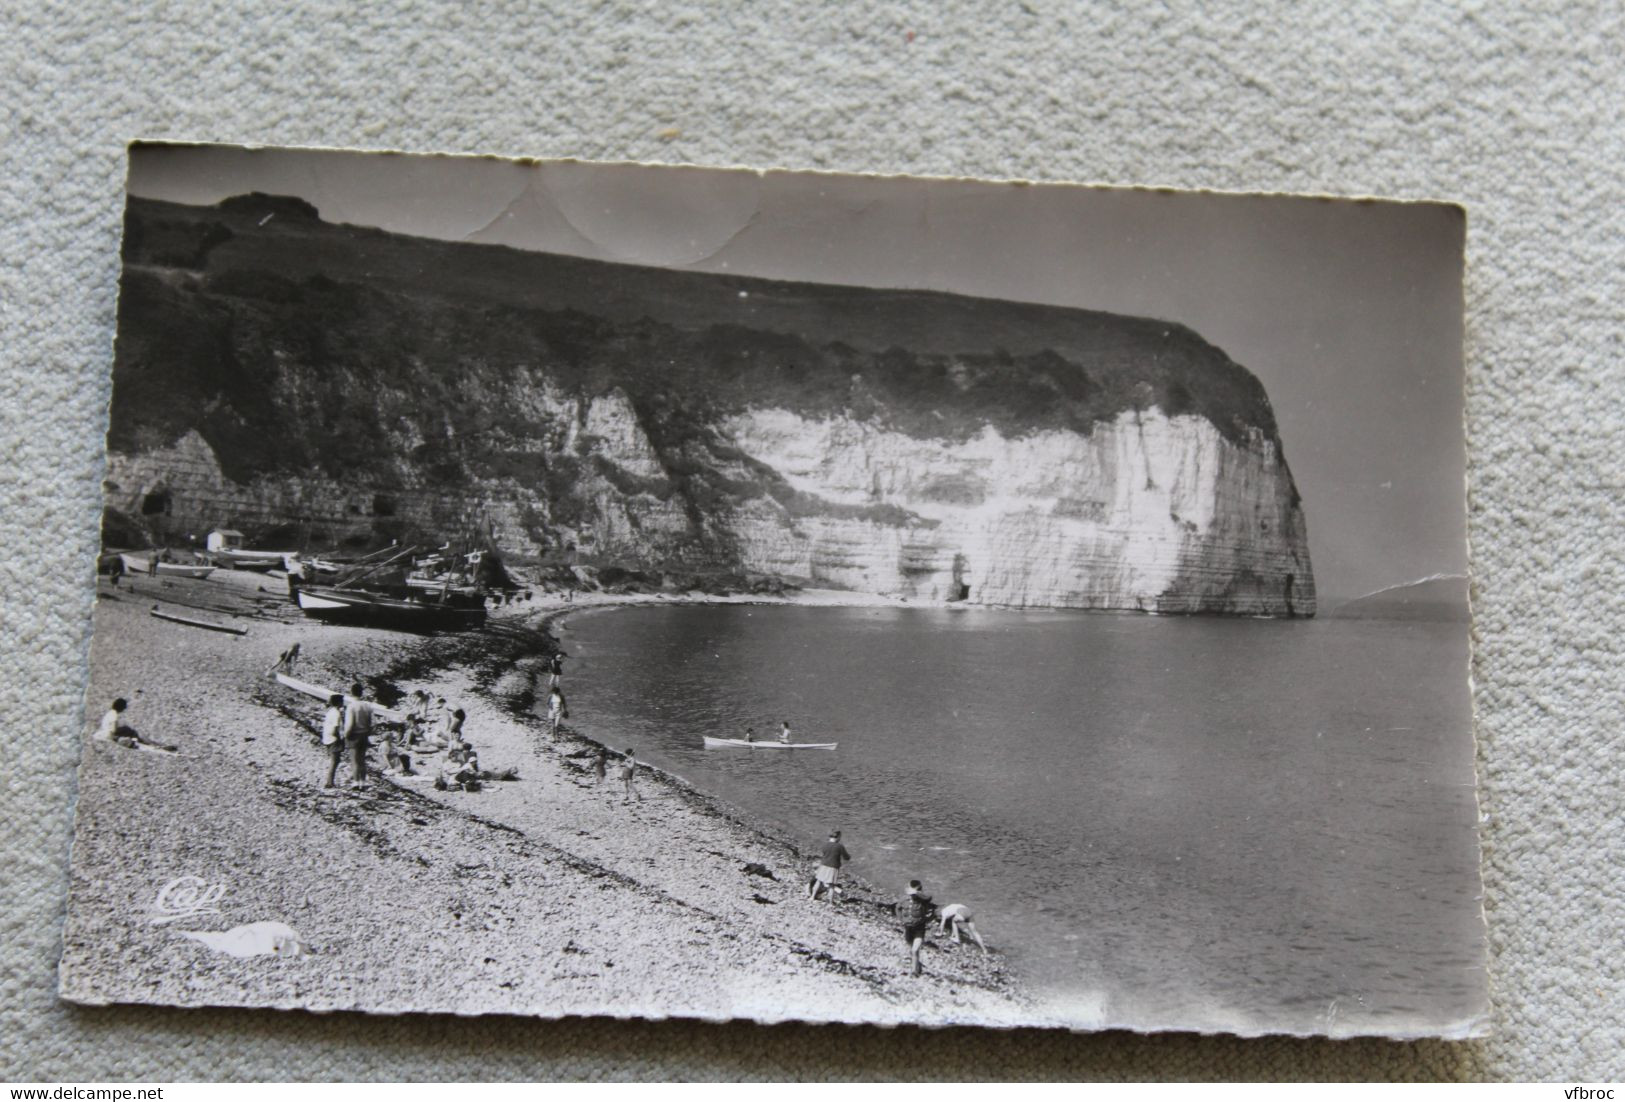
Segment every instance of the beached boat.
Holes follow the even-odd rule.
[[[405,583],[408,587],[437,597],[443,594],[467,598],[476,598],[482,596],[484,591],[480,585],[467,581],[462,575],[445,575],[433,576],[420,573],[414,573],[407,576]]]
[[[320,620],[419,632],[472,629],[485,623],[486,613],[483,601],[476,605],[420,601],[361,589],[302,585],[293,592],[301,609],[307,616]]]
[[[209,556],[216,566],[224,568],[257,571],[265,571],[285,568],[285,553],[279,552],[227,549],[210,552]]]
[[[208,577],[214,570],[215,566],[160,562],[157,569],[158,576],[183,577],[199,579]],[[150,557],[145,558],[121,553],[125,571],[130,574],[144,575],[149,572],[151,562]]]
[[[285,569],[287,558],[295,552],[250,549],[243,547],[243,533],[232,529],[216,529],[208,534],[206,541],[206,551],[210,559],[216,566],[229,569],[256,570]]]
[[[286,674],[277,673],[274,677],[278,683],[297,692],[325,702],[333,695],[348,695],[338,691],[299,679]],[[372,706],[375,717],[383,721],[393,723],[403,723],[407,720],[404,712],[386,707],[373,701]]]
[[[722,748],[773,749],[783,750],[792,749],[835,750],[838,744],[833,742],[827,743],[786,743],[768,740],[747,741],[743,739],[719,738],[704,735],[704,745],[706,749]]]

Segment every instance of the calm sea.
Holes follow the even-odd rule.
[[[863,877],[891,891],[917,876],[939,903],[969,903],[987,939],[1061,1011],[1088,1021],[1091,1006],[1111,1024],[1274,1031],[1413,1031],[1466,1021],[1481,1011],[1483,978],[1466,624],[1380,621],[1282,621],[1060,613],[675,605],[575,616],[563,631],[572,714],[580,728],[630,741],[642,756],[752,815],[781,824],[812,845],[838,825]],[[701,735],[773,734],[788,719],[798,739],[840,742],[835,753],[702,750]]]

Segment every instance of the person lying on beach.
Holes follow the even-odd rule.
[[[820,863],[808,887],[808,899],[815,902],[822,890],[830,903],[834,903],[839,890],[836,885],[840,869],[845,862],[850,861],[851,856],[842,843],[840,830],[833,830],[822,850]]]
[[[933,902],[923,891],[923,886],[919,880],[911,880],[904,898],[892,907],[910,950],[912,975],[917,976],[922,972],[920,956],[928,926],[935,910]]]
[[[344,697],[337,693],[329,695],[321,729],[321,745],[326,757],[326,768],[322,785],[324,789],[334,789],[336,772],[344,750],[344,742],[341,734],[344,714]]]
[[[294,670],[301,651],[301,644],[297,640],[282,652],[275,663],[266,670],[266,675],[271,676],[278,672],[286,672],[291,675]]]
[[[956,944],[962,944],[962,933],[972,939],[980,948],[983,956],[987,956],[989,951],[975,925],[973,914],[966,904],[955,903],[941,909],[939,913],[940,932],[951,933],[951,940]]]
[[[123,722],[129,702],[124,698],[115,698],[93,735],[94,740],[110,743],[129,749],[138,749],[144,746],[173,753],[179,751],[177,746],[148,739]]]
[[[641,794],[637,792],[635,785],[636,772],[638,765],[634,749],[629,748],[619,768],[619,774],[625,788],[625,794],[623,798],[623,804],[628,802],[635,797],[638,802],[642,802]]]

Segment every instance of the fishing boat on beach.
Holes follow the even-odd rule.
[[[297,603],[306,615],[319,620],[418,632],[471,629],[482,625],[487,618],[483,600],[477,605],[419,599],[357,588],[300,585],[296,591]]]
[[[381,561],[354,572],[335,585],[309,585],[293,572],[288,575],[290,594],[306,616],[325,621],[415,632],[453,631],[477,628],[487,620],[483,591],[468,595],[445,593],[435,596],[421,594],[401,585],[360,585],[363,579],[388,569],[415,549],[408,547]]]
[[[789,750],[798,749],[823,750],[835,750],[838,744],[834,742],[824,743],[787,743],[770,740],[751,740],[703,736],[704,748],[711,749],[736,748]]]
[[[157,574],[161,576],[200,579],[206,578],[215,570],[215,566],[174,563],[160,561],[157,565]],[[121,554],[125,571],[131,574],[148,574],[151,567],[151,557],[140,557],[128,554]]]
[[[224,568],[261,571],[285,568],[287,558],[295,552],[250,549],[243,546],[243,533],[232,529],[216,529],[208,534],[206,541],[207,555],[215,566]]]

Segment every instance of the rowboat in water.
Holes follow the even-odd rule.
[[[199,565],[159,562],[157,572],[159,576],[182,577],[197,579],[207,578],[216,568],[208,565]],[[120,554],[125,570],[129,574],[145,575],[150,571],[151,559],[126,554]]]
[[[418,632],[471,629],[482,625],[487,618],[483,602],[470,606],[451,603],[435,603],[390,596],[366,590],[300,585],[293,591],[300,608],[307,616],[324,621],[371,626]]]
[[[708,749],[731,748],[764,749],[777,749],[781,750],[794,749],[835,750],[838,744],[834,742],[826,743],[788,743],[766,740],[751,741],[740,739],[703,736],[704,746]]]

